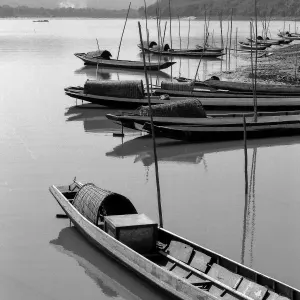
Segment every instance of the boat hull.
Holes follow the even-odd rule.
[[[84,93],[83,89],[71,87],[65,89],[65,94],[73,98],[90,102],[96,104],[114,108],[121,108],[134,109],[144,105],[148,105],[148,101],[147,97],[139,99],[125,98],[102,96],[87,94]],[[204,96],[200,97],[196,94],[195,96],[201,98],[201,102],[206,110],[246,110],[253,111],[253,97],[246,97],[241,98],[233,96],[227,98],[221,97],[210,97],[208,93]],[[293,110],[300,109],[300,97],[290,98],[279,97],[275,98],[267,97],[265,98],[257,98],[257,104],[258,110],[276,111],[281,110]],[[189,93],[185,96],[178,97],[180,96],[174,92],[176,94],[171,94],[170,100],[163,100],[156,96],[151,96],[150,100],[152,105],[169,103],[173,101],[182,101],[192,94]],[[163,94],[168,92],[167,90]]]
[[[226,54],[224,52],[216,51],[204,51],[204,52],[198,49],[194,50],[195,51],[189,50],[181,50],[165,51],[161,51],[152,49],[144,48],[144,51],[149,53],[157,55],[172,56],[191,57],[196,57],[215,58],[220,57]]]
[[[144,63],[141,61],[128,61],[124,60],[104,59],[100,59],[87,57],[85,53],[77,53],[74,55],[83,61],[85,65],[90,65],[108,68],[111,67],[113,68],[132,69],[144,70]],[[147,69],[148,70],[153,70],[155,71],[165,69],[171,66],[177,62],[172,62],[156,63],[152,62],[154,63],[146,63]]]
[[[101,251],[107,254],[126,267],[150,283],[160,288],[165,292],[179,299],[190,300],[206,299],[217,300],[217,298],[204,291],[200,290],[186,281],[178,277],[157,265],[118,241],[90,222],[85,218],[67,201],[63,195],[55,186],[51,186],[50,191],[70,220],[86,239]]]
[[[270,85],[256,84],[256,93],[259,95],[290,96],[300,96],[300,86],[296,86],[274,85]],[[226,90],[230,93],[234,92],[245,93],[253,93],[253,87],[251,83],[237,82],[226,81],[212,80],[207,80],[202,83],[212,88]]]
[[[172,139],[191,142],[221,141],[228,140],[240,140],[244,138],[244,129],[242,124],[238,126],[226,126],[215,128],[217,127],[209,127],[201,128],[203,127],[174,126],[170,127],[158,126],[154,126],[155,135]],[[247,126],[247,139],[254,139],[272,137],[298,135],[300,134],[300,125],[298,121],[297,123],[275,124],[268,124],[255,126],[253,125]],[[144,126],[143,129],[149,133],[151,133],[151,126]]]
[[[186,118],[164,117],[153,117],[153,123],[157,126],[163,126],[154,131],[160,136],[181,140],[196,141],[226,140],[233,139],[242,139],[244,136],[244,131],[243,114],[238,114],[209,115],[209,118]],[[258,114],[257,121],[254,121],[253,114],[246,114],[247,138],[254,138],[280,136],[284,136],[300,134],[300,110],[293,112],[263,113]],[[150,122],[150,118],[136,115],[130,115],[126,116],[107,114],[107,118],[134,129],[150,132],[151,128],[146,124]]]

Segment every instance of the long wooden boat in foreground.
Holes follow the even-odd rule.
[[[144,70],[144,63],[141,61],[134,61],[124,60],[110,59],[111,54],[107,50],[103,51],[98,51],[86,53],[75,53],[74,55],[83,61],[85,65],[91,65],[108,68],[110,67],[126,69],[137,69]],[[165,69],[171,66],[177,62],[146,62],[147,70],[160,70]],[[103,55],[106,51],[110,54]]]
[[[138,214],[132,203],[124,196],[101,189],[93,184],[82,184],[75,181],[71,185],[59,186],[51,186],[50,191],[70,220],[75,226],[95,247],[111,256],[123,265],[157,287],[178,299],[192,300],[207,299],[216,300],[220,299],[229,300],[300,300],[300,291],[285,284],[238,263],[162,228],[143,214]]]

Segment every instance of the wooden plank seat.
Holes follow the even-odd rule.
[[[174,267],[170,269],[170,271],[180,277],[185,278],[190,274],[190,271],[185,269],[178,265],[175,265]]]
[[[160,250],[159,253],[163,256],[167,258],[170,262],[174,262],[176,265],[180,266],[185,269],[190,270],[193,275],[197,276],[204,281],[210,281],[210,285],[218,288],[219,295],[213,295],[210,291],[212,290],[211,287],[207,293],[215,297],[223,299],[225,296],[229,298],[227,299],[252,300],[254,299],[248,296],[248,295],[237,290],[236,289],[239,285],[243,277],[237,274],[233,273],[222,267],[214,263],[207,275],[206,274],[180,261],[164,252]],[[221,277],[224,273],[225,277]],[[214,279],[212,276],[218,277]],[[262,288],[262,286],[256,285]],[[187,277],[187,279],[191,277]]]
[[[179,260],[187,264],[189,261],[193,251],[193,248],[190,246],[182,242],[174,240],[171,240],[170,244],[169,245],[165,251],[166,251],[166,253],[178,260]]]
[[[267,292],[268,292],[267,288],[245,278],[243,278],[237,289],[237,291],[255,300],[261,300],[265,298]],[[238,299],[234,296],[227,293],[222,297],[222,299],[227,300],[236,300]],[[280,298],[278,298],[274,297],[274,300],[280,300]],[[266,299],[269,300],[269,298]]]
[[[195,250],[191,261],[189,265],[194,268],[205,273],[206,273],[210,263],[211,263],[212,259],[211,257],[201,252]]]
[[[243,277],[237,274],[233,273],[228,270],[217,264],[213,264],[207,274],[209,276],[218,281],[231,288],[236,289],[240,283],[243,278]],[[225,294],[226,290],[222,288],[215,285],[212,285],[209,290],[209,293],[213,294],[215,296],[219,297],[223,297]]]
[[[290,300],[289,298],[279,295],[278,294],[274,292],[269,290],[267,293],[266,300]]]
[[[245,278],[244,277],[242,281],[240,284],[237,289],[238,291],[247,296],[255,300],[262,300],[265,296],[267,292],[267,288],[260,285],[256,283]]]

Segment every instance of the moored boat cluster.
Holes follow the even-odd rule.
[[[119,68],[129,70],[139,69],[145,71],[146,85],[140,80],[129,81],[95,80],[87,80],[81,88],[72,86],[65,88],[66,95],[76,99],[108,107],[134,109],[131,113],[112,113],[105,116],[110,120],[125,127],[146,132],[152,135],[191,142],[253,138],[261,138],[300,134],[300,86],[262,85],[255,83],[246,83],[221,81],[216,76],[204,81],[181,77],[173,78],[171,82],[166,81],[157,86],[148,85],[147,71],[167,69],[176,62],[170,61],[149,62],[143,56],[143,61],[131,61],[112,59],[109,50],[92,52],[74,54],[88,65]],[[182,299],[199,299],[204,297],[208,299],[281,300],[300,300],[300,291],[286,284],[255,271],[162,228],[162,222],[158,224],[136,210],[130,200],[123,196],[100,188],[92,184],[82,184],[75,180],[69,185],[49,187],[51,192],[69,219],[82,233],[93,244],[139,275],[173,296]],[[225,53],[223,48],[205,46],[187,50],[173,49],[167,44],[161,46],[154,42],[150,43],[143,42],[138,45],[143,54],[166,56],[222,57]],[[240,46],[255,52],[280,42],[289,43],[292,37],[287,38],[287,32],[280,41],[267,39],[251,39],[247,42],[240,42]],[[212,113],[221,110],[228,113]]]

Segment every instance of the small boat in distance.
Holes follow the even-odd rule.
[[[108,50],[101,51],[96,51],[85,53],[74,53],[75,56],[83,61],[85,65],[90,65],[108,68],[111,67],[115,68],[128,69],[135,69],[144,70],[144,63],[141,61],[135,61],[123,60],[111,59],[111,54]],[[161,61],[163,62],[146,62],[147,70],[156,70],[154,71],[165,69],[171,66],[177,62]]]
[[[250,50],[253,49],[254,51],[257,50],[264,50],[268,47],[265,45],[261,45],[261,44],[259,45],[255,43],[252,43],[252,46],[251,43],[252,42],[246,42],[240,41],[238,42],[240,46],[242,49],[246,49]]]
[[[44,20],[33,20],[33,22],[48,22],[50,21],[46,19]]]
[[[138,47],[146,52],[158,55],[173,56],[195,57],[207,57],[216,58],[224,55],[226,54],[222,51],[210,51],[204,50],[200,48],[190,49],[171,49],[169,45],[167,44],[166,44],[162,47],[158,45],[157,44],[157,43],[153,41],[149,44],[149,48],[147,42],[145,42],[141,45],[142,44],[138,44]]]
[[[224,48],[214,47],[210,45],[207,45],[204,47],[200,45],[196,45],[196,49],[198,50],[212,52],[220,52],[224,51]]]
[[[291,42],[295,40],[300,40],[300,34],[298,33],[291,33],[288,31],[284,32],[279,32],[278,35],[279,37],[283,37],[282,38]]]
[[[145,281],[149,282],[177,299],[192,300],[206,299],[211,300],[223,299],[250,300],[300,300],[300,291],[286,284],[269,277],[188,240],[160,227],[153,221],[143,214],[139,214],[129,199],[119,194],[104,190],[90,183],[84,185],[74,180],[71,185],[57,186],[50,186],[50,191],[69,219],[87,240],[101,251],[105,252],[124,266],[142,277]]]

